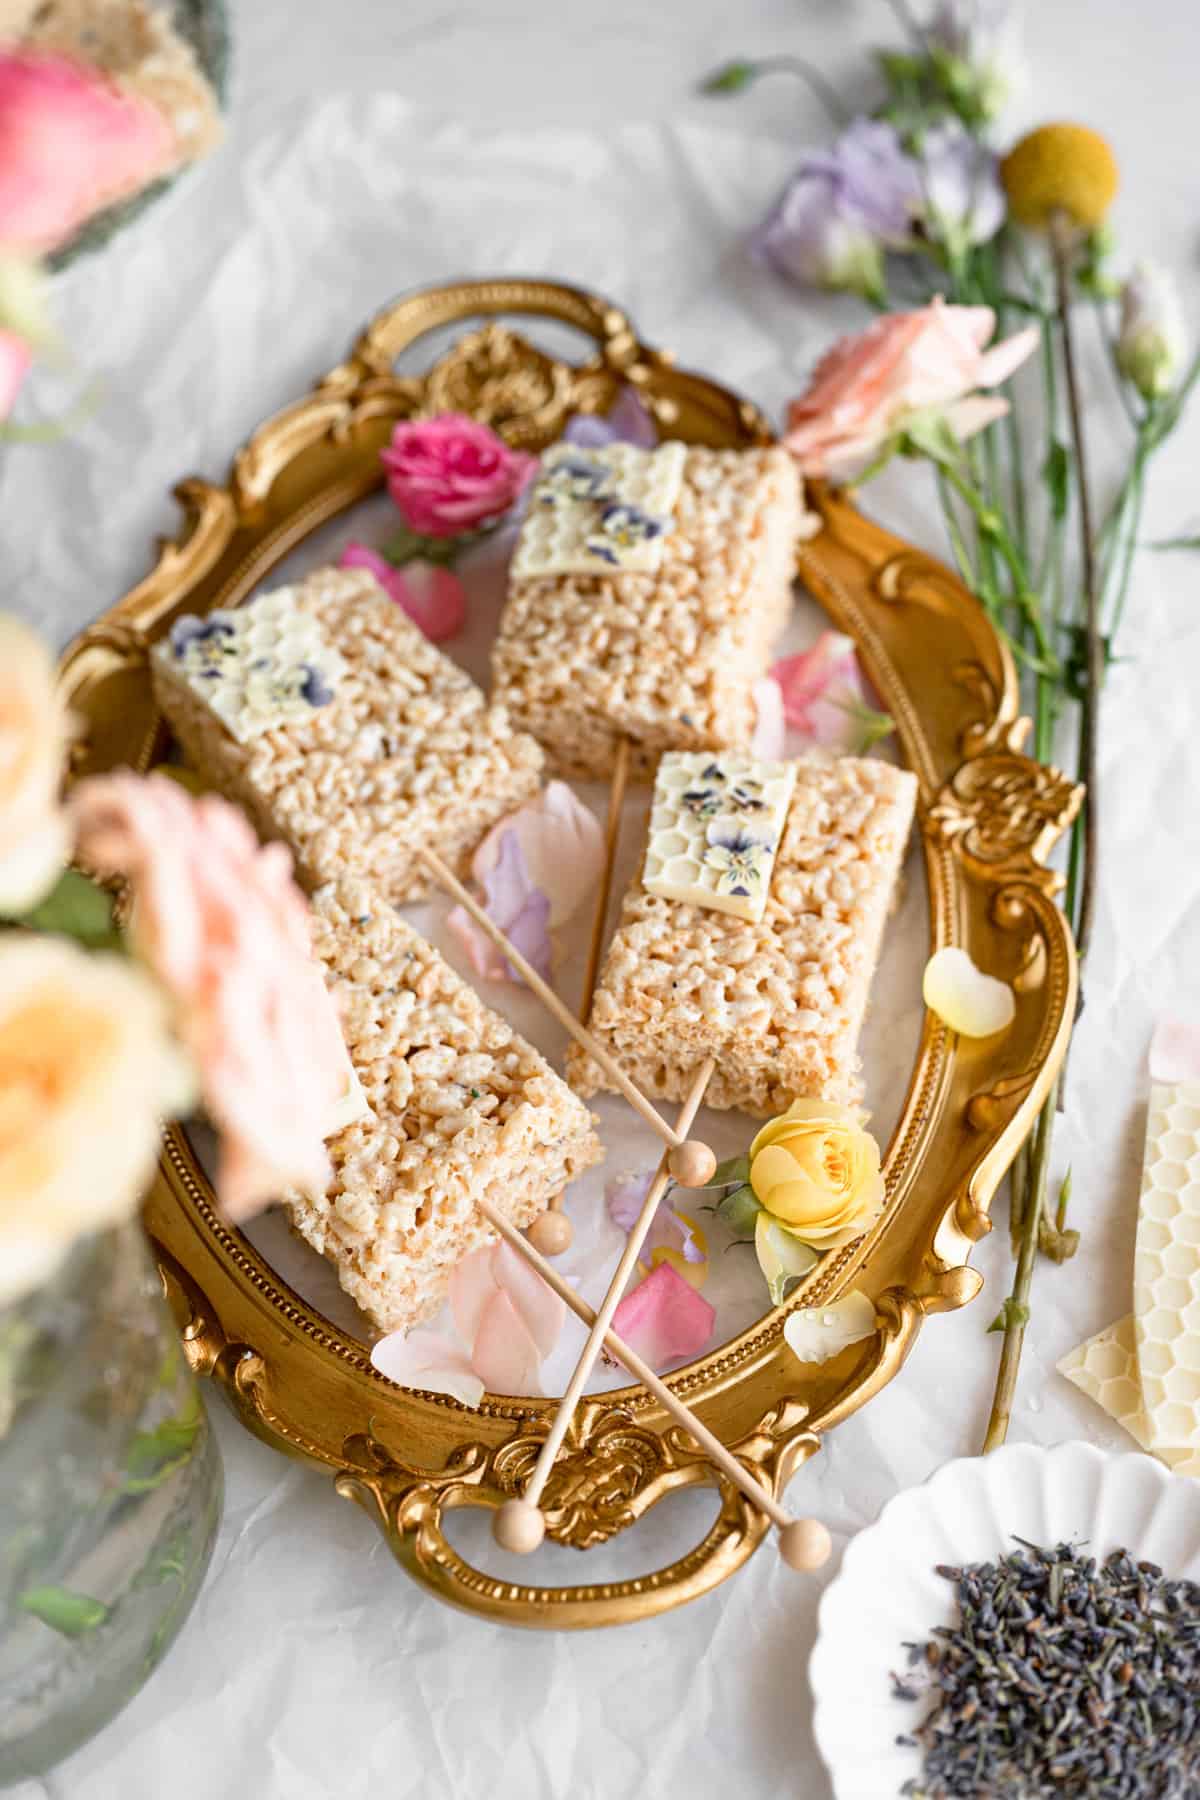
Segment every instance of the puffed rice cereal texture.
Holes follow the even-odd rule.
[[[689,448],[671,527],[657,572],[512,577],[493,655],[494,692],[517,724],[544,744],[560,774],[601,780],[611,774],[618,737],[631,739],[630,775],[648,780],[662,750],[718,748],[749,745],[754,726],[753,690],[790,615],[796,542],[803,520],[802,487],[794,462],[785,450],[773,446],[742,451]]]
[[[292,1193],[285,1202],[292,1225],[310,1245],[333,1262],[343,1288],[381,1331],[407,1329],[439,1310],[456,1262],[496,1236],[473,1203],[484,1195],[519,1227],[525,1228],[571,1180],[604,1156],[591,1115],[544,1059],[456,975],[437,951],[400,917],[377,890],[351,880],[319,889],[313,901],[314,947],[340,1006],[350,1057],[372,1111],[330,1140],[333,1185],[319,1198]]]
[[[591,1011],[590,1028],[628,1074],[648,1095],[682,1100],[697,1065],[709,1054],[718,1059],[705,1104],[771,1117],[799,1097],[818,1096],[853,1104],[861,1095],[857,1040],[915,808],[916,778],[882,761],[845,758],[835,761],[801,759],[763,920],[758,923],[647,893],[639,873],[624,897],[621,916],[601,971]],[[594,1060],[573,1046],[568,1057],[567,1076],[576,1092],[587,1097],[610,1085]]]
[[[296,584],[297,604],[317,617],[326,640],[347,664],[331,700],[302,721],[268,730],[240,744],[160,655],[150,657],[156,700],[192,767],[248,813],[263,836],[284,840],[292,849],[300,878],[310,889],[345,875],[372,881],[395,903],[417,899],[431,891],[431,880],[416,851],[427,843],[464,878],[477,843],[498,820],[537,794],[544,757],[533,738],[513,728],[503,707],[490,705],[470,677],[429,642],[365,571],[324,568]]]

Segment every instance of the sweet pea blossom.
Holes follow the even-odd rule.
[[[1170,390],[1185,355],[1186,337],[1178,295],[1169,275],[1158,266],[1143,260],[1122,286],[1120,297],[1121,317],[1115,357],[1122,373],[1145,400],[1160,398]]]
[[[942,76],[964,111],[982,124],[997,118],[1022,75],[1018,8],[1015,0],[939,0],[929,21],[922,29],[922,39],[928,54],[937,60]]]
[[[647,1274],[663,1260],[669,1261],[692,1286],[702,1286],[709,1268],[705,1238],[693,1220],[675,1210],[664,1190],[642,1245],[637,1266]],[[605,1185],[605,1203],[610,1218],[617,1227],[627,1233],[634,1227],[643,1207],[656,1171],[648,1170],[637,1174],[623,1174],[611,1178]]]
[[[364,1111],[331,997],[311,956],[308,908],[292,877],[290,853],[278,843],[261,846],[244,815],[216,796],[191,797],[179,784],[156,775],[144,780],[127,772],[84,780],[68,802],[82,859],[101,876],[127,875],[134,895],[131,944],[174,1000],[176,1031],[197,1072],[205,1106],[221,1138],[217,1187],[223,1208],[235,1222],[279,1197],[287,1186],[322,1192],[331,1175],[323,1139]]]
[[[807,390],[790,404],[785,442],[806,476],[844,479],[903,438],[908,428],[937,419],[962,440],[1008,412],[1006,400],[974,391],[1004,382],[1037,347],[1038,331],[1033,326],[988,349],[996,318],[990,307],[947,305],[940,297],[920,310],[883,316],[861,333],[841,339],[820,361]]]
[[[94,211],[139,189],[175,160],[174,138],[165,117],[154,107],[97,72],[65,56],[12,49],[0,51],[0,246],[7,250],[42,252],[63,244]]]
[[[389,447],[380,453],[391,497],[411,530],[428,538],[449,538],[472,532],[495,521],[512,507],[538,468],[537,458],[510,448],[494,431],[465,414],[445,413],[429,419],[403,422],[396,426]]]
[[[911,216],[919,198],[915,167],[904,151],[894,126],[880,120],[857,119],[828,150],[810,152],[800,163],[774,207],[750,240],[753,253],[786,277],[804,286],[853,291],[868,297],[883,296],[882,259],[884,248],[906,248],[912,243]]]
[[[768,677],[779,689],[785,722],[812,743],[842,754],[863,754],[894,729],[889,716],[875,709],[859,665],[854,640],[842,634],[825,630],[811,649],[776,662]]]
[[[932,241],[945,246],[951,257],[960,258],[970,247],[989,241],[1002,226],[1007,208],[995,154],[957,120],[951,119],[925,132],[916,165],[918,185],[912,212]]]
[[[638,392],[630,383],[622,386],[612,407],[606,415],[578,413],[572,415],[563,432],[563,440],[582,448],[601,448],[616,442],[624,442],[642,448],[653,449],[658,442],[658,433],[653,418]]]
[[[597,820],[564,782],[552,781],[541,793],[494,826],[474,852],[471,875],[483,892],[486,911],[545,980],[551,976],[553,953],[551,931],[569,921],[600,879],[604,855],[603,834]],[[519,979],[501,954],[461,906],[450,913],[446,924],[470,958],[475,973],[487,979]]]

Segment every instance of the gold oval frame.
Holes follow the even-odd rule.
[[[1045,857],[1080,805],[1080,789],[1020,752],[1026,734],[1012,657],[976,600],[947,569],[864,518],[843,493],[815,491],[824,529],[798,549],[798,574],[839,625],[854,637],[918,780],[933,946],[956,943],[1017,990],[1016,1023],[996,1040],[959,1041],[928,1015],[903,1109],[885,1158],[888,1204],[871,1235],[826,1260],[788,1305],[825,1303],[856,1281],[877,1300],[878,1333],[822,1367],[801,1369],[782,1340],[783,1307],[669,1380],[764,1485],[777,1494],[830,1429],[876,1394],[899,1371],[925,1315],[965,1305],[983,1284],[968,1262],[999,1181],[1046,1095],[1066,1049],[1077,995],[1074,950]],[[192,1368],[214,1379],[255,1434],[334,1473],[337,1490],[371,1510],[404,1568],[440,1597],[490,1618],[524,1626],[580,1628],[645,1618],[706,1593],[746,1561],[768,1526],[640,1386],[589,1398],[580,1407],[544,1497],[551,1537],[581,1550],[613,1537],[676,1487],[717,1484],[722,1507],[703,1541],[664,1570],[625,1581],[564,1587],[516,1585],[473,1569],[446,1540],[442,1515],[459,1505],[497,1507],[523,1484],[550,1423],[553,1401],[486,1396],[478,1409],[396,1387],[374,1372],[364,1348],[312,1310],[214,1210],[212,1193],[182,1130],[171,1126],[145,1220]],[[770,440],[769,426],[755,407],[640,343],[626,315],[603,299],[560,284],[500,279],[422,290],[383,310],[311,393],[266,421],[236,455],[224,485],[191,478],[175,488],[185,519],[144,580],[74,642],[63,659],[63,686],[84,728],[72,762],[75,773],[153,762],[163,742],[145,671],[145,648],[177,612],[237,604],[303,537],[381,485],[378,453],[397,419],[452,408],[471,412],[523,447],[544,446],[574,410],[606,410],[622,381],[635,383],[665,429],[692,442],[737,445]],[[596,349],[579,365],[546,354],[498,319],[526,313],[551,319],[586,333]],[[484,318],[419,376],[395,374],[396,358],[432,330]]]

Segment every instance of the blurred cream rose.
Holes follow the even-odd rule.
[[[117,956],[89,954],[62,939],[15,933],[0,941],[0,1306],[45,1280],[77,1239],[132,1215],[155,1165],[161,1115],[178,1110],[187,1102],[189,1085],[181,1057],[169,1035],[166,998],[140,969]]]
[[[0,916],[17,917],[39,902],[59,878],[69,850],[68,829],[58,799],[68,721],[56,691],[52,658],[41,640],[17,619],[0,613]]]

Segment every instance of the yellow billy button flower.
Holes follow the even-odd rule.
[[[874,1221],[882,1207],[885,1193],[878,1142],[860,1125],[855,1110],[831,1101],[800,1099],[758,1133],[751,1145],[749,1179],[756,1197],[769,1214],[796,1237],[819,1252],[834,1248],[857,1238]]]
[[[1103,222],[1117,191],[1120,171],[1106,139],[1085,126],[1058,122],[1040,127],[1019,140],[1000,163],[1000,175],[1014,219],[1031,230],[1046,230],[1061,213],[1079,230],[1093,230]]]

